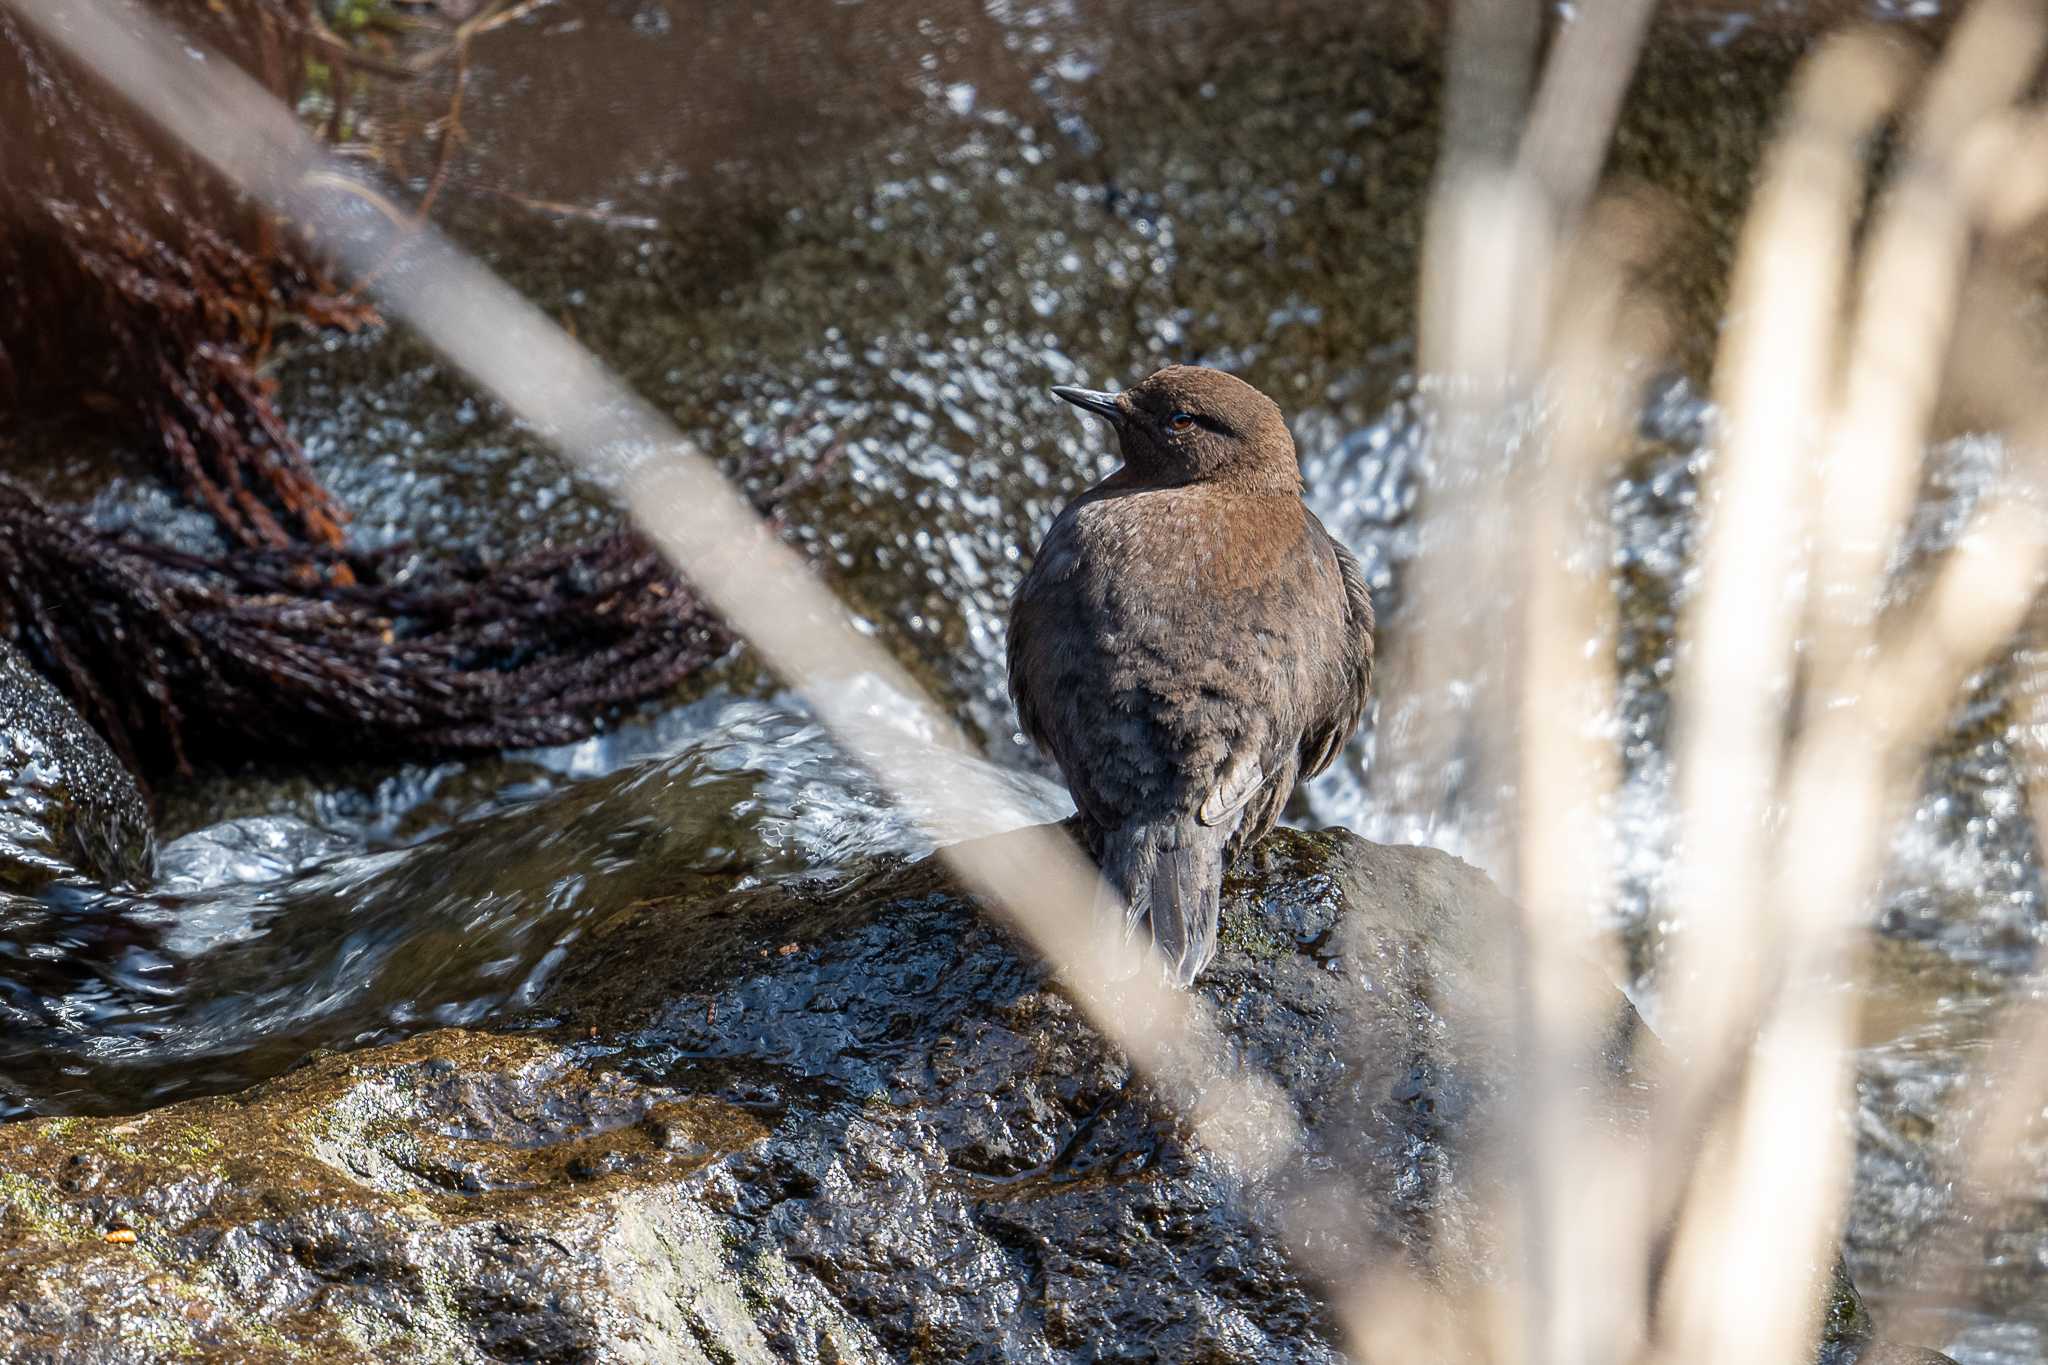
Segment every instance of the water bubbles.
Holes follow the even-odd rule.
[[[79,907],[99,946],[81,940],[32,972],[44,1022],[18,1021],[0,1055],[0,1071],[15,1079],[120,1055],[129,1100],[161,1100],[188,1086],[256,1076],[235,1060],[253,1049],[288,1049],[293,1038],[352,1036],[427,1022],[480,1021],[530,998],[581,925],[642,897],[733,881],[826,873],[858,857],[929,850],[929,829],[948,841],[990,833],[989,804],[959,795],[991,781],[1027,819],[1057,819],[1068,809],[1059,789],[1027,773],[997,774],[969,755],[950,756],[933,768],[923,804],[899,809],[793,700],[767,704],[720,698],[605,737],[529,755],[536,769],[584,779],[531,799],[481,804],[461,823],[405,848],[364,852],[359,834],[274,815],[224,822],[175,842],[164,851],[165,882],[153,895],[112,905],[97,896]],[[900,709],[882,689],[872,699],[877,715]],[[36,914],[46,934],[62,913],[45,905]]]
[[[252,885],[283,880],[358,847],[356,841],[343,831],[323,828],[291,815],[265,815],[226,820],[184,836],[165,845],[160,853],[157,892],[168,895],[191,895],[238,885]]]
[[[1294,298],[1267,313],[1266,330],[1268,336],[1290,326],[1316,326],[1322,323],[1325,313],[1321,306],[1298,298]]]
[[[1076,50],[1069,49],[1059,55],[1050,68],[1051,73],[1060,80],[1075,84],[1093,79],[1100,70],[1098,62]]]

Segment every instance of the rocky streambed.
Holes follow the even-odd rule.
[[[826,1361],[1342,1360],[1329,1285],[1396,1255],[1447,1296],[1482,1294],[1499,1240],[1485,1171],[1516,1058],[1503,1036],[1469,1026],[1476,1002],[1503,995],[1509,908],[1474,869],[1436,850],[1370,844],[1346,833],[1277,832],[1256,849],[1227,887],[1223,953],[1204,985],[1245,1065],[1277,1078],[1307,1125],[1302,1157],[1249,1186],[1205,1151],[1002,929],[929,862],[878,861],[835,883],[648,900],[592,927],[524,1018],[313,1059],[256,1089],[117,1118],[46,1118],[0,1129],[0,1352],[14,1360]],[[1855,1290],[1836,1280],[1823,1360],[1938,1360],[1878,1345]],[[1635,1014],[1617,991],[1599,1101],[1626,1123],[1644,1099],[1628,1068]],[[1321,1229],[1310,1276],[1273,1230],[1312,1217]]]
[[[678,693],[587,743],[475,762],[235,771],[157,787],[157,881],[134,784],[63,739],[25,677],[5,718],[12,745],[0,957],[0,1143],[0,1355],[83,1359],[953,1358],[1330,1358],[1339,1338],[1322,1284],[1266,1233],[1300,1191],[1236,1188],[988,920],[922,864],[932,839],[985,834],[938,789],[926,812],[893,812],[741,648]],[[1041,819],[1064,811],[1013,732],[1001,689],[1001,605],[1052,510],[1103,470],[1106,452],[1041,394],[1049,383],[1129,381],[1166,358],[1229,365],[1284,400],[1314,503],[1368,566],[1390,651],[1402,648],[1401,572],[1427,534],[1430,377],[1413,373],[1415,251],[1438,134],[1437,12],[1427,6],[868,3],[793,24],[739,8],[710,21],[660,3],[547,5],[474,45],[459,148],[437,214],[748,482],[807,479],[779,500],[787,531],[894,652],[969,724]],[[1363,986],[1474,970],[1432,913],[1482,934],[1499,905],[1469,870],[1406,843],[1463,849],[1470,811],[1401,809],[1398,764],[1371,728],[1292,815],[1383,840],[1281,833],[1233,890],[1232,936],[1211,989],[1249,1061],[1278,1075],[1360,1203],[1353,1257],[1392,1247],[1455,1278],[1485,1270],[1473,1163],[1508,1057],[1425,1037]],[[1985,1101],[1969,1069],[1999,1012],[2033,996],[2043,906],[2015,688],[1997,669],[1977,682],[1894,849],[1857,1094],[1858,1175],[1845,1251],[1879,1315],[1916,1242],[1953,1204],[1960,1137]],[[1667,259],[1683,339],[1613,499],[1629,785],[1616,814],[1629,883],[1615,924],[1648,963],[1670,841],[1665,697],[1713,411],[1701,397],[1736,215],[1792,62],[1836,12],[1693,4],[1663,14],[1622,118],[1614,169],[1668,197],[1682,226]],[[612,525],[602,499],[408,337],[307,337],[279,363],[284,407],[365,544],[491,557]],[[1987,1235],[1976,1296],[1943,1320],[1946,1348],[1968,1365],[2048,1360],[2048,1155],[2031,1190]],[[210,530],[94,431],[10,432],[9,468],[100,519],[204,549]],[[1914,548],[1938,549],[2004,456],[1966,435],[1938,451]],[[1868,1320],[1839,1300],[1833,1357],[1860,1352]],[[1414,1240],[1418,1209],[1471,1247]]]

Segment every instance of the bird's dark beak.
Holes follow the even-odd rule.
[[[1088,412],[1108,420],[1114,426],[1121,426],[1127,417],[1126,410],[1120,405],[1117,394],[1065,386],[1054,386],[1051,391],[1055,396]]]

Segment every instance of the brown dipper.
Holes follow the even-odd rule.
[[[1074,500],[1055,521],[1011,604],[1008,682],[1024,731],[1060,765],[1105,878],[1124,898],[1129,930],[1146,920],[1177,984],[1189,985],[1215,955],[1221,881],[1228,862],[1271,829],[1298,781],[1327,769],[1360,722],[1372,678],[1374,616],[1362,570],[1303,503],[1294,445],[1277,404],[1243,381],[1213,369],[1173,365],[1121,394],[1057,387],[1054,395],[1110,422],[1120,442],[1124,466]]]

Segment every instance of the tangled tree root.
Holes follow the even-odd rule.
[[[333,280],[305,236],[236,193],[193,156],[135,117],[114,93],[30,33],[0,4],[0,397],[0,426],[38,414],[110,416],[159,451],[167,476],[219,522],[235,550],[210,560],[100,530],[0,477],[0,628],[10,632],[137,771],[191,770],[193,760],[530,746],[582,737],[616,705],[659,694],[728,647],[729,634],[650,549],[624,534],[491,567],[436,566],[432,585],[395,581],[395,556],[347,550],[344,509],[321,483],[280,416],[261,368],[280,327],[353,327],[374,315]],[[329,138],[372,136],[396,151],[423,131],[403,116],[360,115],[453,55],[455,91],[421,217],[447,174],[470,38],[531,8],[505,0],[445,29],[445,42],[413,54],[342,41],[307,0],[149,0],[150,6],[289,102],[326,100]],[[397,30],[418,35],[436,26],[409,15]]]
[[[232,192],[190,155],[132,117],[119,101],[0,10],[0,189],[0,289],[11,297],[0,313],[0,415],[97,409],[154,442],[170,478],[243,546],[340,545],[345,513],[317,478],[278,414],[259,366],[280,323],[354,326],[374,315],[334,285],[298,233]],[[289,99],[305,66],[306,31],[278,0],[243,0],[231,7],[163,0],[171,18],[228,54],[276,93]]]
[[[386,753],[495,748],[562,742],[589,734],[607,708],[662,692],[727,649],[731,638],[712,614],[651,549],[625,533],[486,569],[460,566],[427,588],[382,581],[395,557],[334,551],[245,551],[209,560],[91,527],[0,477],[0,595],[18,640],[138,770],[189,769],[191,752],[220,757]],[[355,582],[337,586],[335,568],[348,568]]]

